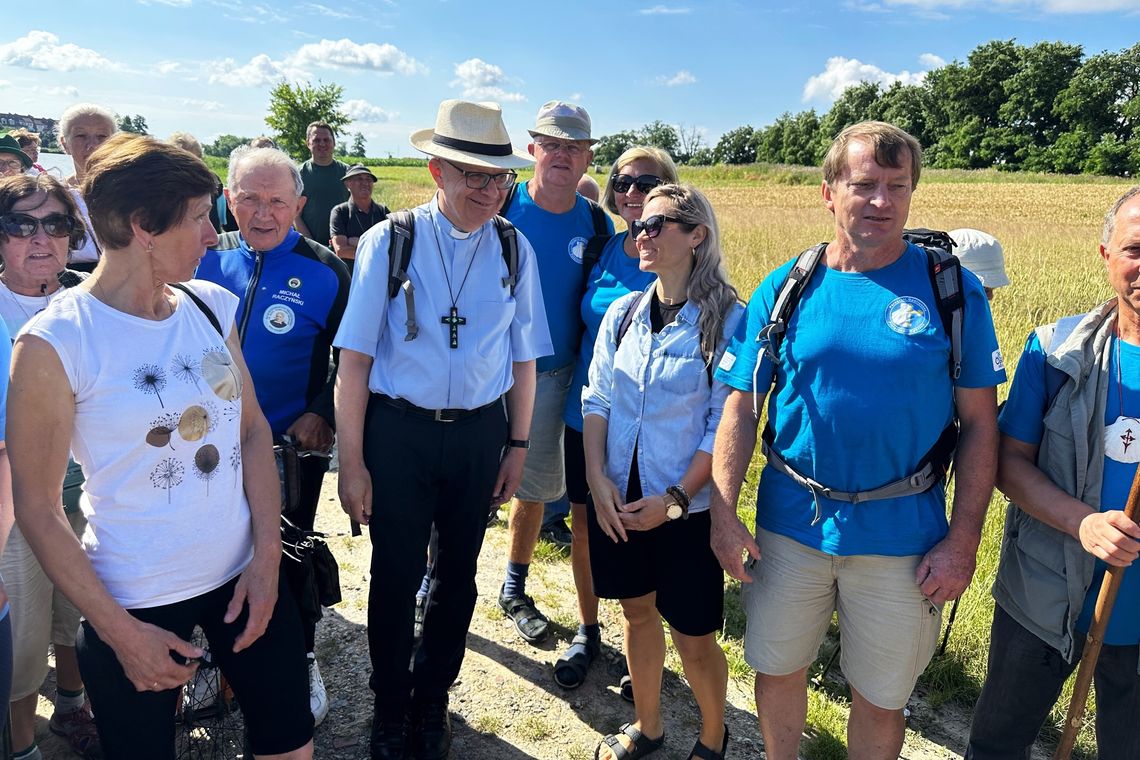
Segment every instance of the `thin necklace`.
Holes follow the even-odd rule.
[[[4,290],[11,301],[24,315],[28,319],[43,311],[47,306],[50,300],[50,296],[45,292],[39,297],[43,299],[43,305],[34,311],[29,311],[21,299],[22,298],[35,298],[35,296],[23,296],[14,292],[8,284],[5,277],[0,276],[0,282],[3,282]]]
[[[457,307],[457,301],[463,290],[473,265],[479,244],[483,235],[484,227],[480,227],[480,233],[474,244],[467,268],[459,287],[458,292],[453,292],[442,250],[442,243],[438,234],[437,221],[434,217],[434,210],[429,210],[432,220],[433,234],[437,243],[437,250],[451,301],[449,313],[441,318],[441,323],[449,326],[449,344],[451,349],[458,349],[458,327],[466,324],[466,318],[459,315]]]

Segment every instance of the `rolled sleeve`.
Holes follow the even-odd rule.
[[[388,250],[392,223],[385,221],[369,229],[360,239],[347,304],[333,343],[336,348],[355,351],[376,358],[379,343],[385,329],[388,303]]]

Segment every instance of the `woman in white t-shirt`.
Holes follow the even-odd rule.
[[[17,521],[48,575],[85,615],[76,647],[106,757],[171,757],[177,689],[192,676],[203,651],[187,641],[196,624],[204,630],[213,656],[239,700],[256,757],[310,758],[312,729],[304,644],[292,595],[277,595],[280,565],[279,494],[270,430],[258,406],[233,325],[238,298],[215,285],[191,279],[204,250],[218,240],[209,220],[213,175],[199,158],[151,138],[124,134],[110,138],[88,158],[82,190],[105,253],[92,277],[58,298],[23,328],[14,349],[8,425]],[[89,522],[81,543],[76,540],[57,505],[69,447],[88,475],[79,504]]]
[[[52,731],[64,737],[72,750],[82,757],[94,756],[99,748],[97,732],[88,707],[74,648],[80,621],[80,611],[53,586],[18,527],[13,527],[0,560],[0,573],[5,579],[12,611],[13,649],[13,673],[10,708],[12,748],[17,757],[36,757],[36,709],[40,690],[48,673],[48,647],[53,645],[56,664],[56,692],[54,710],[50,723]],[[73,286],[88,276],[65,269],[70,250],[81,244],[85,236],[83,221],[68,189],[50,174],[5,177],[0,186],[0,316],[12,338],[27,322],[65,292],[63,282]],[[67,499],[66,518],[75,536],[82,536],[87,523],[74,501]],[[69,462],[69,472],[81,478],[78,468]]]

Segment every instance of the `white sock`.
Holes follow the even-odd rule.
[[[84,704],[86,700],[85,690],[80,690],[78,694],[73,696],[63,694],[58,688],[55,700],[55,709],[65,713],[80,709]]]

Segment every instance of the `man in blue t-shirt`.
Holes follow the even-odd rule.
[[[553,100],[540,107],[528,151],[536,158],[534,178],[516,188],[503,215],[524,233],[535,249],[548,325],[555,353],[537,360],[537,384],[531,428],[531,445],[520,485],[510,510],[508,561],[498,603],[503,611],[512,620],[520,636],[531,644],[543,641],[549,632],[548,620],[536,607],[525,586],[530,564],[543,522],[544,503],[558,500],[565,491],[562,413],[571,381],[582,330],[580,308],[585,278],[582,259],[587,243],[595,231],[593,205],[577,193],[577,186],[593,156],[590,117],[582,106]],[[612,222],[606,219],[608,235],[613,233]]]
[[[984,291],[977,277],[962,271],[964,300],[961,370],[956,382],[950,372],[951,344],[938,310],[925,252],[901,238],[921,169],[921,147],[911,135],[883,122],[863,122],[844,129],[832,144],[824,163],[823,200],[835,219],[835,234],[806,285],[772,361],[757,337],[793,264],[776,269],[758,288],[715,376],[732,387],[717,434],[713,463],[712,546],[726,572],[746,584],[746,659],[756,671],[756,702],[769,760],[795,760],[806,714],[806,674],[836,609],[843,641],[842,666],[853,691],[847,743],[872,758],[897,758],[903,742],[903,710],[916,680],[935,650],[942,604],[961,595],[972,578],[983,519],[994,483],[997,441],[995,386],[1006,379]],[[736,516],[736,502],[757,439],[758,408],[767,395],[770,431],[757,499],[756,540]],[[941,468],[913,486],[922,461],[954,421],[955,407],[960,426],[953,517],[947,525]],[[756,564],[744,565],[745,551]]]
[[[1140,458],[1140,303],[1134,286],[1140,274],[1140,187],[1133,187],[1113,205],[1106,216],[1100,248],[1116,298],[1084,315],[1039,328],[1030,335],[1019,363],[1009,397],[1000,417],[999,488],[1010,498],[1002,554],[993,591],[996,600],[986,681],[976,707],[966,757],[975,760],[1014,760],[1028,757],[1042,724],[1080,658],[1107,565],[1129,567],[1140,553],[1140,527],[1123,512]],[[1104,645],[1095,668],[1097,753],[1103,758],[1140,758],[1140,734],[1135,725],[1140,707],[1140,575],[1132,569],[1125,573],[1103,637]]]

